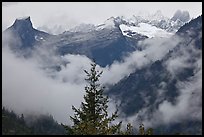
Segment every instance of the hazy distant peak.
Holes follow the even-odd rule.
[[[156,20],[158,21],[167,19],[168,18],[164,16],[161,10],[157,10],[156,12],[151,14],[148,12],[144,11],[138,12],[138,14],[137,15],[133,15],[134,18],[138,18],[151,21]]]
[[[190,20],[190,16],[188,11],[185,11],[177,10],[171,19],[172,20],[174,21],[179,20],[183,22],[188,22]]]

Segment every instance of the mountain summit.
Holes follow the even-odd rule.
[[[15,27],[13,28],[20,31],[21,30],[25,30],[26,29],[30,30],[33,29],[32,23],[30,19],[30,16],[22,18],[20,18],[16,19],[13,25],[11,26]]]
[[[190,20],[190,16],[188,11],[184,11],[182,12],[181,10],[177,10],[174,15],[174,16],[170,19],[174,21],[179,20],[183,22],[188,22]]]
[[[14,50],[15,49],[19,49],[21,51],[34,48],[36,46],[48,45],[56,50],[56,53],[60,55],[73,54],[80,54],[85,55],[90,58],[95,59],[97,64],[104,67],[111,64],[116,60],[121,61],[123,57],[129,53],[139,49],[137,45],[139,41],[149,38],[156,37],[169,37],[177,31],[185,22],[179,21],[174,22],[169,18],[164,17],[159,9],[156,13],[148,16],[150,18],[145,18],[138,16],[133,16],[132,18],[128,18],[121,16],[115,17],[111,17],[102,23],[97,26],[90,24],[89,25],[85,24],[80,26],[78,26],[71,30],[66,32],[59,35],[51,35],[45,32],[40,31],[34,28],[33,27],[30,16],[16,19],[13,25],[5,31],[13,35],[17,42],[8,45],[12,46]]]
[[[34,28],[33,27],[30,16],[27,17],[19,18],[15,20],[14,24],[7,29],[3,32],[4,41],[8,43],[9,47],[11,47],[11,49],[24,49],[31,48],[35,45],[38,45],[44,41],[51,35],[45,32],[41,31],[40,31]],[[16,40],[14,41],[16,42],[9,42],[9,38],[7,42],[7,39],[5,38],[8,38],[11,37]]]

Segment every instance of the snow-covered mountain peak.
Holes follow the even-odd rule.
[[[116,18],[112,17],[108,19],[104,22],[104,23],[106,27],[114,27],[115,25],[115,19]]]
[[[96,29],[96,26],[92,24],[87,24],[83,23],[79,25],[78,25],[73,28],[69,29],[70,32],[88,32],[92,31]]]
[[[164,30],[151,25],[146,23],[139,23],[138,27],[136,26],[128,26],[124,24],[122,24],[119,26],[123,34],[124,35],[130,37],[132,36],[129,35],[131,31],[131,34],[136,35],[138,34],[149,37],[149,38],[158,37],[169,37],[173,35],[173,33],[170,33]]]
[[[115,18],[113,17],[111,17],[107,19],[104,23],[97,26],[97,30],[98,30],[106,28],[110,29],[115,27]]]

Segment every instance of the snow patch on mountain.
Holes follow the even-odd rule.
[[[36,35],[35,38],[36,41],[44,41],[46,40],[42,37],[40,37]]]
[[[90,32],[96,29],[95,25],[91,24],[87,24],[83,23],[79,25],[74,27],[75,28],[72,28],[68,31],[73,32]]]
[[[122,24],[119,26],[123,34],[124,35],[130,37],[127,33],[127,32],[131,31],[133,33],[137,33],[143,35],[144,35],[150,38],[155,37],[169,37],[173,35],[173,33],[168,32],[164,30],[151,25],[146,23],[139,23],[138,26],[130,26],[123,24]]]
[[[108,19],[102,24],[98,25],[96,30],[100,30],[106,28],[110,29],[115,27],[115,19],[116,18],[112,17]]]

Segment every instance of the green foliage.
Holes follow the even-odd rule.
[[[33,131],[35,135],[63,135],[65,134],[65,130],[62,125],[58,124],[51,115],[38,115],[40,116],[35,117],[37,116],[30,116],[26,119],[34,119],[32,120],[28,123],[28,125]]]
[[[145,131],[144,125],[142,124],[140,124],[139,129],[139,135],[153,135],[153,130],[154,129],[150,128]]]
[[[92,66],[89,72],[85,70],[84,70],[87,76],[86,80],[89,85],[85,87],[85,91],[86,93],[84,97],[84,102],[81,103],[81,107],[78,109],[73,106],[72,107],[75,113],[73,117],[71,115],[70,117],[74,124],[71,128],[67,126],[64,125],[66,131],[75,135],[109,135],[118,134],[121,132],[120,130],[122,122],[120,122],[116,124],[111,123],[118,117],[117,113],[119,111],[115,111],[111,116],[108,116],[108,111],[107,113],[108,104],[107,106],[108,101],[108,97],[104,95],[103,96],[104,87],[99,84],[99,78],[101,77],[102,71],[100,72],[96,70],[96,64],[94,63],[90,65]]]
[[[22,117],[18,117],[12,110],[11,112],[7,110],[3,107],[2,110],[2,135],[22,135],[31,134],[33,133],[31,129],[26,125],[25,126],[25,122],[23,118]]]
[[[3,106],[2,111],[2,134],[5,135],[64,135],[65,133],[65,129],[54,120],[52,116],[45,115],[37,116],[39,117],[34,116],[30,116],[25,118],[23,114],[21,114],[21,116],[16,115],[13,111],[10,111],[6,110]],[[30,120],[32,122],[26,122]]]
[[[133,135],[134,134],[133,131],[133,126],[129,123],[128,122],[126,131],[120,131],[119,135]]]
[[[133,127],[129,122],[127,125],[127,129],[126,134],[129,135],[133,135]]]
[[[144,125],[142,123],[139,127],[139,135],[145,135]]]

